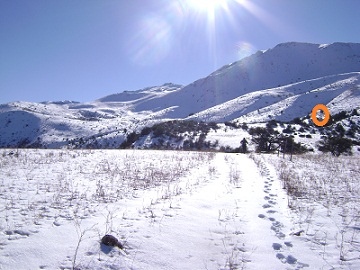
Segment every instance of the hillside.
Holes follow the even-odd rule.
[[[104,97],[90,103],[81,103],[68,101],[35,103],[25,102],[14,102],[0,106],[0,147],[61,147],[65,146],[78,147],[90,146],[100,148],[117,148],[132,131],[140,132],[144,127],[173,119],[182,120],[190,120],[222,123],[230,120],[237,124],[246,123],[251,124],[262,123],[272,120],[287,122],[295,118],[308,116],[313,106],[319,103],[326,104],[333,114],[358,108],[360,101],[360,44],[346,43],[337,43],[325,45],[292,42],[278,45],[271,49],[257,53],[241,60],[220,68],[208,76],[185,86],[168,83],[135,91],[128,91]]]
[[[329,45],[324,45],[297,43],[284,43],[264,52],[260,51],[253,55],[219,69],[205,78],[200,79],[191,84],[160,98],[154,98],[133,106],[135,111],[173,108],[165,115],[170,118],[185,118],[191,114],[201,112],[212,107],[256,91],[265,90],[271,93],[270,89],[279,88],[285,92],[284,97],[296,94],[300,94],[312,91],[321,92],[328,89],[331,84],[337,82],[337,77],[332,80],[321,80],[325,77],[360,71],[360,44],[336,43]],[[354,74],[355,78],[350,87],[358,90],[358,74]],[[319,79],[313,84],[306,81]],[[296,90],[292,87],[287,88],[295,84],[298,88]],[[262,104],[261,107],[266,107],[272,104]],[[202,117],[201,120],[208,121],[207,117]]]

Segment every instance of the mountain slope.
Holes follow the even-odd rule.
[[[292,84],[263,90],[255,91],[242,95],[236,98],[205,110],[193,115],[186,119],[192,119],[221,122],[234,120],[248,123],[265,122],[274,119],[280,121],[290,121],[297,117],[308,115],[313,107],[319,103],[327,104],[333,114],[337,113],[345,109],[356,108],[360,102],[360,72],[349,73],[318,78],[313,80],[308,80]]]
[[[300,43],[284,43],[264,52],[259,51],[258,53],[226,66],[216,71],[205,78],[200,79],[189,85],[163,96],[147,100],[134,106],[134,111],[142,111],[157,108],[155,109],[162,110],[168,108],[173,108],[165,115],[170,118],[184,118],[194,113],[197,113],[238,97],[255,91],[273,88],[283,86],[327,76],[360,71],[360,44],[342,43],[336,43],[329,45],[324,45]],[[316,87],[310,87],[309,91],[316,89]],[[317,88],[321,87],[321,83]]]
[[[326,104],[332,114],[345,110],[352,110],[360,105],[360,44],[348,43],[337,43],[325,45],[292,42],[280,44],[273,48],[265,51],[260,51],[253,55],[219,69],[208,76],[185,86],[168,83],[135,91],[129,91],[104,97],[90,103],[66,102],[47,102],[41,103],[17,102],[0,105],[0,147],[31,146],[61,147],[67,145],[81,145],[85,141],[96,147],[117,147],[132,131],[140,131],[143,127],[171,119],[181,119],[222,122],[233,121],[250,123],[263,122],[273,119],[287,121],[308,115],[314,105],[318,103]]]

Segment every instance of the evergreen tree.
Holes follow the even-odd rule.
[[[275,150],[278,146],[277,144],[278,140],[276,135],[274,129],[270,127],[266,128],[256,127],[257,128],[252,128],[249,130],[249,134],[252,135],[252,141],[257,145],[256,147],[256,151],[259,152],[270,152]]]

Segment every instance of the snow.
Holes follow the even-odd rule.
[[[319,48],[319,44],[295,43],[289,43],[279,44],[274,48],[263,53],[260,52],[230,65],[224,67],[216,71],[208,76],[169,94],[160,100],[156,99],[149,100],[137,107],[136,110],[144,110],[160,106],[160,108],[171,106],[177,106],[177,109],[167,115],[169,118],[184,118],[191,114],[201,112],[215,106],[253,92],[292,84],[329,76],[360,71],[359,53],[360,49],[359,44],[343,43],[336,43],[329,45],[326,49]]]
[[[316,104],[320,103],[328,105],[334,115],[345,108],[356,108],[360,102],[358,86],[359,72],[322,77],[312,80],[308,80],[280,87],[256,91],[243,95],[231,100],[202,111],[187,118],[200,120],[221,122],[234,120],[239,122],[254,123],[265,122],[273,119],[281,121],[290,121],[299,116],[306,116]]]
[[[357,108],[360,103],[360,44],[350,43],[336,43],[324,45],[292,42],[280,44],[271,49],[263,51],[221,68],[208,76],[185,86],[168,83],[158,86],[149,87],[135,91],[127,91],[117,94],[110,95],[89,103],[79,103],[70,101],[34,103],[24,101],[0,105],[0,147],[13,147],[21,145],[43,146],[51,148],[72,147],[82,139],[87,142],[92,141],[97,143],[97,147],[108,148],[117,148],[128,134],[154,124],[172,119],[225,122],[230,121],[241,123],[257,123],[271,120],[290,121],[297,117],[307,116],[314,106],[319,103],[327,105],[332,115],[344,110],[348,111]]]
[[[312,249],[320,254],[325,262],[331,267],[339,263],[338,269],[342,267],[352,269],[358,269],[360,251],[358,239],[359,235],[359,212],[358,208],[360,191],[358,182],[359,176],[359,158],[345,157],[339,160],[329,155],[324,155],[320,158],[309,155],[304,155],[295,158],[293,163],[289,163],[284,166],[284,160],[280,161],[274,160],[272,156],[269,160],[277,169],[278,175],[291,175],[293,182],[298,182],[294,186],[301,187],[300,191],[302,195],[296,199],[292,198],[289,201],[289,205],[297,215],[297,226],[304,229],[304,239],[312,244]]]
[[[118,148],[128,134],[160,122],[174,119],[225,122],[247,123],[248,127],[263,126],[269,120],[289,121],[297,117],[307,116],[316,103],[326,104],[331,114],[360,108],[360,44],[342,43],[326,44],[284,43],[228,65],[189,85],[183,86],[170,83],[112,95],[87,103],[68,101],[34,103],[21,101],[0,105],[0,147],[26,146],[56,148],[52,150],[0,148],[0,269],[266,269],[360,269],[360,213],[358,209],[360,194],[359,148],[353,147],[354,156],[336,158],[315,152],[310,155],[293,156],[291,162],[287,156],[201,152],[137,150],[72,150],[71,147],[95,146],[99,148]],[[247,131],[219,123],[219,129],[209,131],[206,140],[224,147],[238,148],[243,137],[249,142],[248,148],[251,152],[255,148]],[[294,133],[295,140],[313,148],[322,135],[311,127],[299,134]],[[126,248],[112,248],[99,244],[104,234],[113,234]],[[354,115],[340,122],[346,129],[359,123],[359,116]],[[140,148],[150,142],[150,136],[138,142]],[[293,125],[299,131],[300,125]]]
[[[19,150],[2,149],[0,153],[0,269],[130,269],[356,269],[360,268],[359,223],[357,206],[360,199],[358,157],[294,156],[293,161],[274,155],[208,153],[204,152],[120,150]],[[302,196],[287,195],[283,188],[285,175],[290,175],[302,188]],[[104,234],[113,234],[126,247],[122,250],[101,245],[100,240]]]

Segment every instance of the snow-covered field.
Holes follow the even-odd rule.
[[[360,269],[360,212],[358,208],[360,197],[360,184],[359,157],[343,157],[335,158],[325,155],[294,156],[292,162],[275,155],[251,155],[198,152],[119,150],[20,150],[0,149],[0,269],[303,269]],[[100,240],[107,233],[117,237],[126,248],[110,248],[100,244]]]

